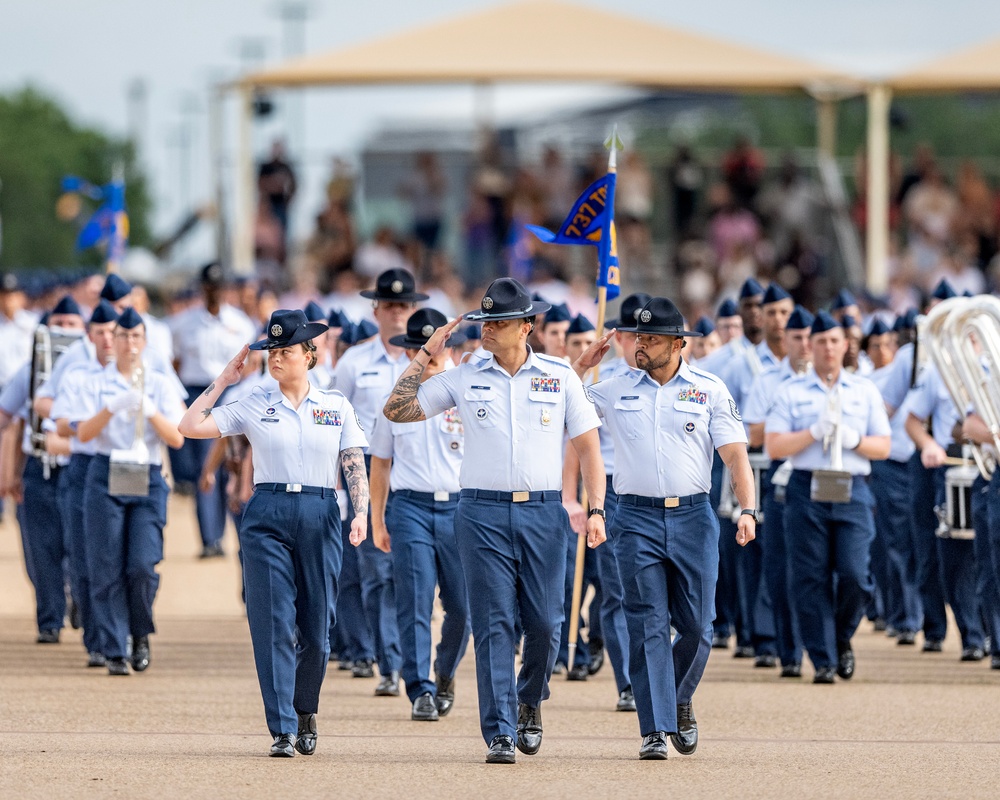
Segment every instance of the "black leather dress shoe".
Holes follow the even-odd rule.
[[[985,651],[980,647],[965,647],[962,651],[960,660],[964,662],[977,662],[983,660],[985,657]]]
[[[435,699],[431,693],[427,692],[417,697],[412,706],[411,719],[415,721],[439,721],[439,713],[435,703]]]
[[[137,638],[134,644],[131,659],[131,664],[134,671],[141,672],[148,668],[150,661],[150,651],[149,640],[147,636],[143,636]]]
[[[369,660],[360,660],[353,663],[352,668],[352,676],[355,678],[370,678],[374,677],[373,661]]]
[[[852,649],[848,647],[840,651],[838,658],[838,665],[836,671],[838,676],[845,680],[849,680],[853,677],[855,670],[855,657]]]
[[[486,759],[486,763],[502,764],[511,764],[515,763],[515,754],[514,741],[510,736],[504,735],[497,735],[491,742]]]
[[[915,644],[916,634],[912,631],[898,631],[896,638],[896,642],[898,646],[911,646]]]
[[[276,736],[269,752],[269,757],[279,757],[290,758],[295,756],[296,737],[291,734],[281,734]]]
[[[400,693],[399,684],[399,671],[392,671],[386,676],[382,677],[374,692],[375,696],[392,697],[398,697]]]
[[[933,652],[937,653],[942,652],[942,642],[938,640],[925,640],[922,648],[922,652]]]
[[[72,629],[77,630],[82,629],[82,614],[78,604],[71,598],[69,604],[67,613]]]
[[[887,630],[887,623],[885,619],[881,617],[876,617],[873,621],[873,630],[876,632],[883,632]]]
[[[832,684],[835,682],[836,670],[834,667],[822,667],[816,669],[813,680],[813,684]]]
[[[603,665],[605,660],[604,643],[603,639],[595,637],[589,641],[588,646],[590,661],[588,668],[588,674],[593,675],[597,673]]]
[[[42,644],[55,644],[59,643],[60,635],[60,631],[57,629],[48,629],[44,630],[40,630],[35,643]]]
[[[568,671],[566,677],[568,681],[586,681],[589,674],[588,665],[577,665]]]
[[[88,657],[87,668],[94,668],[107,666],[107,661],[103,654],[96,652],[89,652]]]
[[[729,636],[721,632],[717,631],[713,633],[712,646],[713,649],[724,649],[728,648],[728,644]]]
[[[657,731],[644,737],[640,748],[639,755],[640,760],[666,760],[668,757],[668,750],[665,732]]]
[[[734,651],[733,657],[737,659],[748,659],[754,657],[754,648],[750,646],[737,646]]]
[[[785,678],[799,678],[802,676],[801,663],[790,663],[782,666],[781,670],[780,677]]]
[[[109,675],[116,676],[126,676],[130,674],[128,664],[124,658],[113,658],[107,660],[107,666]]]
[[[340,671],[352,671],[354,666],[354,662],[348,659],[344,659],[339,661],[337,668]]]
[[[295,742],[295,749],[303,755],[312,755],[315,753],[317,741],[317,726],[315,713],[297,714],[298,722],[298,730]]]
[[[994,653],[991,657],[991,669],[996,670],[1000,670],[1000,653]]]
[[[691,703],[677,704],[677,732],[670,735],[671,742],[676,750],[683,755],[690,755],[695,752],[698,742],[698,730]]]
[[[631,687],[627,687],[620,693],[616,708],[616,710],[620,712],[636,712],[636,705],[633,692]]]
[[[538,752],[541,744],[543,731],[540,713],[540,708],[532,707],[522,703],[518,707],[517,737],[516,748],[526,755],[533,755]]]
[[[777,663],[777,657],[773,654],[766,653],[764,654],[760,654],[755,657],[754,668],[771,668],[775,667]]]
[[[452,708],[454,701],[454,678],[443,678],[439,676],[436,681],[437,692],[435,700],[438,715],[442,717],[447,715]]]
[[[557,662],[554,666],[552,672],[553,675],[563,675],[566,671],[566,665],[561,662]]]

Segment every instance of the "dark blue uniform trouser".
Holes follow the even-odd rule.
[[[974,543],[968,540],[935,537],[941,581],[944,588],[945,599],[951,607],[960,635],[963,647],[984,647],[983,623],[976,591],[977,572]],[[936,503],[942,507],[945,502],[945,474],[948,467],[940,467],[932,471],[936,489]]]
[[[810,499],[811,472],[793,470],[786,492],[785,530],[790,555],[792,595],[798,614],[802,643],[816,669],[837,666],[839,650],[848,647],[871,597],[870,546],[874,535],[873,498],[864,477],[854,476],[851,502],[842,504],[815,502]]]
[[[620,573],[611,536],[618,503],[612,484],[613,476],[608,475],[605,502],[608,541],[595,550],[601,587],[601,600],[599,612],[606,650],[615,676],[616,686],[619,693],[632,685],[629,670],[629,644],[627,626],[623,605],[623,593]]]
[[[436,696],[436,685],[430,678],[432,641],[431,626],[435,589],[439,585],[444,618],[433,671],[440,678],[452,679],[466,649],[471,631],[467,590],[456,541],[454,523],[457,501],[435,502],[432,495],[397,490],[390,495],[387,511],[387,526],[390,531],[396,593],[398,625],[401,635],[402,675],[410,702],[427,692]]]
[[[565,532],[566,552],[566,562],[564,608],[564,617],[560,632],[560,644],[557,659],[557,663],[568,664],[569,636],[573,589],[575,578],[578,537],[568,526]],[[579,612],[577,622],[577,645],[572,666],[589,666],[591,661],[588,647],[581,634],[583,626],[583,603],[589,586],[593,585],[599,596],[599,578],[595,551],[588,549],[584,540],[583,545],[585,549],[584,570]],[[598,606],[591,607],[591,620],[598,616],[597,610]]]
[[[936,491],[934,472],[923,467],[918,450],[910,459],[911,532],[913,539],[913,551],[916,563],[916,578],[920,594],[923,619],[922,625],[925,641],[944,641],[947,630],[944,590],[942,582],[936,533],[938,519],[934,510]]]
[[[255,662],[270,735],[297,733],[297,714],[316,713],[329,654],[330,616],[335,608],[342,553],[340,513],[335,490],[329,489],[324,495],[256,490],[245,508],[240,530],[248,618]]]
[[[977,593],[986,633],[990,636],[992,653],[1000,652],[1000,568],[1000,532],[994,528],[1000,523],[1000,518],[991,517],[991,506],[995,501],[993,497],[995,480],[988,483],[979,476],[973,486],[972,501],[972,510],[975,533],[974,547],[977,570]]]
[[[43,463],[38,457],[26,456],[23,474],[23,502],[17,509],[27,572],[34,587],[36,598],[36,619],[38,630],[61,630],[66,612],[65,579],[63,563],[66,552],[58,495],[58,485],[61,467],[51,467],[49,480],[45,480]]]
[[[656,731],[677,732],[676,705],[691,702],[710,656],[719,552],[717,515],[704,494],[692,504],[669,509],[631,506],[620,497],[613,524],[613,540],[624,592],[624,608],[630,645],[629,668],[641,733],[645,736]],[[671,642],[671,625],[678,632]]]
[[[917,566],[911,530],[911,469],[906,462],[886,460],[872,462],[870,487],[876,502],[875,515],[876,538],[881,540],[885,553],[885,568],[881,586],[885,619],[888,626],[900,632],[915,632],[921,627],[921,609],[920,588],[917,578]]]
[[[712,485],[710,495],[711,508],[716,515],[720,531],[719,544],[719,567],[715,598],[716,618],[712,624],[716,632],[726,636],[736,633],[738,645],[751,645],[752,638],[747,622],[742,616],[740,608],[739,595],[738,545],[735,541],[735,526],[729,518],[724,519],[719,515],[717,510],[721,500],[724,465],[717,452],[713,455],[712,476]]]
[[[537,708],[549,695],[549,681],[557,653],[563,613],[565,566],[565,539],[563,532],[568,526],[568,516],[561,503],[561,492],[545,492],[545,499],[516,503],[505,500],[484,499],[484,494],[476,490],[462,490],[455,517],[456,536],[468,589],[476,662],[481,731],[487,744],[497,735],[515,736],[518,702]],[[518,613],[524,632],[521,672],[514,681],[515,621]]]
[[[224,466],[219,468],[213,488],[203,493],[198,487],[202,469],[207,458],[215,443],[213,439],[185,439],[183,446],[178,451],[171,450],[171,462],[176,480],[193,483],[195,488],[196,514],[203,546],[215,546],[223,539],[227,515],[226,494],[226,485],[228,474]],[[191,402],[206,390],[206,386],[184,386],[188,393],[188,401]]]
[[[109,460],[107,456],[94,455],[87,469],[84,496],[84,529],[86,540],[86,556],[91,572],[91,593],[93,612],[99,631],[100,651],[108,658],[124,658],[127,654],[127,636],[137,638],[154,632],[153,605],[159,582],[155,567],[163,558],[163,529],[166,519],[167,486],[161,475],[159,466],[150,465],[148,497],[113,497],[108,494]]]
[[[789,557],[784,518],[785,504],[777,500],[772,482],[773,474],[783,462],[774,462],[764,477],[761,491],[764,516],[763,523],[757,530],[757,539],[762,551],[764,580],[767,586],[774,622],[776,652],[783,666],[802,663],[802,646],[797,616],[790,592],[789,573]]]
[[[90,578],[91,570],[88,559],[84,523],[84,497],[87,471],[93,456],[82,454],[73,454],[68,465],[62,470],[59,487],[62,517],[65,531],[71,585],[74,586],[73,595],[78,607],[83,631],[83,644],[88,652],[100,652],[99,630],[94,616],[91,595],[92,590]]]

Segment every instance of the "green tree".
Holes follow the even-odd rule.
[[[0,269],[56,268],[101,264],[102,254],[95,250],[77,252],[75,245],[78,225],[57,219],[55,209],[64,175],[75,174],[97,185],[109,182],[115,163],[124,163],[126,180],[126,204],[130,219],[130,243],[140,245],[150,241],[148,218],[150,204],[145,177],[140,173],[131,143],[74,123],[56,101],[31,87],[0,97],[0,215],[2,219],[2,240],[0,244]],[[84,201],[84,216],[92,207],[89,201]]]

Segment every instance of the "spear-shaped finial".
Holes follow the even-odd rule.
[[[616,172],[616,158],[618,150],[623,150],[624,146],[622,141],[618,134],[617,125],[615,125],[611,134],[604,142],[604,147],[610,151],[609,156],[609,172]]]

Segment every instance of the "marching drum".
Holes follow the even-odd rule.
[[[975,539],[972,517],[972,487],[980,471],[973,465],[950,467],[945,474],[945,507],[939,514],[941,521],[936,531],[938,538],[969,540]]]

